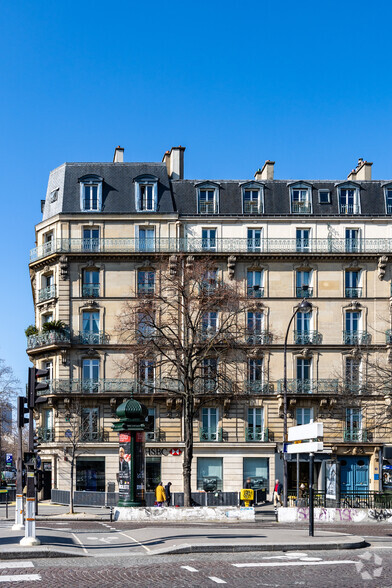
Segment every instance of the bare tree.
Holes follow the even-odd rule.
[[[20,389],[18,380],[14,375],[12,368],[6,365],[4,361],[0,359],[0,464],[3,468],[5,461],[4,453],[8,446],[9,445],[14,445],[12,439],[14,436],[12,424],[12,411],[15,398]]]
[[[156,274],[160,284],[155,283],[154,291],[141,289],[139,300],[127,301],[118,319],[118,329],[121,340],[129,345],[128,353],[121,365],[122,372],[133,372],[138,382],[139,391],[152,391],[158,387],[153,372],[160,373],[159,389],[182,406],[185,448],[183,462],[184,506],[191,506],[191,478],[194,438],[193,425],[197,407],[206,399],[212,396],[224,398],[244,391],[237,383],[244,380],[244,363],[247,348],[260,346],[266,342],[266,335],[262,325],[262,304],[256,300],[250,301],[245,298],[238,281],[234,279],[234,270],[226,283],[220,278],[216,263],[209,259],[197,260],[189,256],[172,256],[166,266],[160,266]],[[255,319],[251,324],[245,315],[253,303]]]

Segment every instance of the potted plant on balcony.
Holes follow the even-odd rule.
[[[60,320],[54,321],[49,321],[43,324],[42,329],[42,333],[47,334],[49,338],[55,340],[57,335],[61,335],[59,336],[65,335],[67,327],[64,322]]]
[[[30,325],[25,329],[25,333],[26,337],[28,337],[33,335],[37,335],[39,332],[36,326],[34,325]]]

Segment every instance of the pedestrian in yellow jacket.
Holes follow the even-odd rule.
[[[156,505],[160,507],[162,507],[162,503],[166,501],[166,496],[165,491],[163,487],[162,482],[159,482],[159,483],[155,490]]]

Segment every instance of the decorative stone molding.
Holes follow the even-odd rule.
[[[384,255],[379,257],[377,269],[378,269],[378,278],[379,280],[383,280],[385,276],[386,270],[386,266],[388,262],[388,257]]]
[[[248,349],[247,352],[247,357],[251,359],[260,359],[264,357],[264,352],[262,349],[255,347],[256,348]]]
[[[253,312],[258,312],[262,311],[265,307],[264,303],[260,301],[252,301],[250,305],[247,308],[248,311]]]
[[[234,256],[229,256],[227,262],[227,266],[229,278],[231,280],[234,278],[236,262],[236,257]]]
[[[188,271],[192,271],[194,266],[194,256],[187,256],[186,261],[186,270]]]
[[[61,256],[59,260],[60,264],[60,279],[64,281],[68,280],[69,278],[69,271],[68,258],[65,256]]]
[[[94,299],[88,299],[90,300],[86,300],[84,305],[85,307],[98,308],[100,307],[100,304]]]
[[[350,357],[354,359],[360,359],[362,354],[359,348],[353,348],[345,355],[348,357]]]
[[[223,414],[225,418],[228,418],[231,404],[231,399],[227,398],[225,398],[223,404]]]
[[[117,399],[115,398],[111,398],[110,401],[110,407],[113,415],[114,414],[116,413],[117,402]]]
[[[175,401],[175,403],[176,411],[181,412],[182,408],[182,400],[181,398],[177,398]]]
[[[68,351],[65,349],[60,349],[61,361],[63,366],[66,366],[68,363]]]
[[[346,308],[350,310],[350,309],[354,311],[355,311],[361,308],[361,304],[360,302],[356,300],[352,300]]]
[[[90,357],[96,357],[98,356],[98,352],[96,350],[92,348],[88,348],[86,351],[86,355]]]
[[[308,348],[304,348],[297,354],[295,354],[299,357],[304,359],[308,359],[312,357],[313,355],[313,351]]]
[[[171,255],[169,258],[169,272],[171,276],[173,276],[177,275],[178,271],[178,256],[174,255]]]
[[[47,274],[52,272],[52,270],[51,266],[47,265],[45,265],[42,271],[43,274]]]

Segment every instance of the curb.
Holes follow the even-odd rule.
[[[32,559],[39,558],[60,558],[83,557],[92,557],[83,553],[72,552],[67,550],[62,551],[58,550],[53,550],[52,548],[43,546],[38,546],[35,549],[31,548],[3,548],[0,553],[0,560],[20,559],[24,559],[28,558]]]

